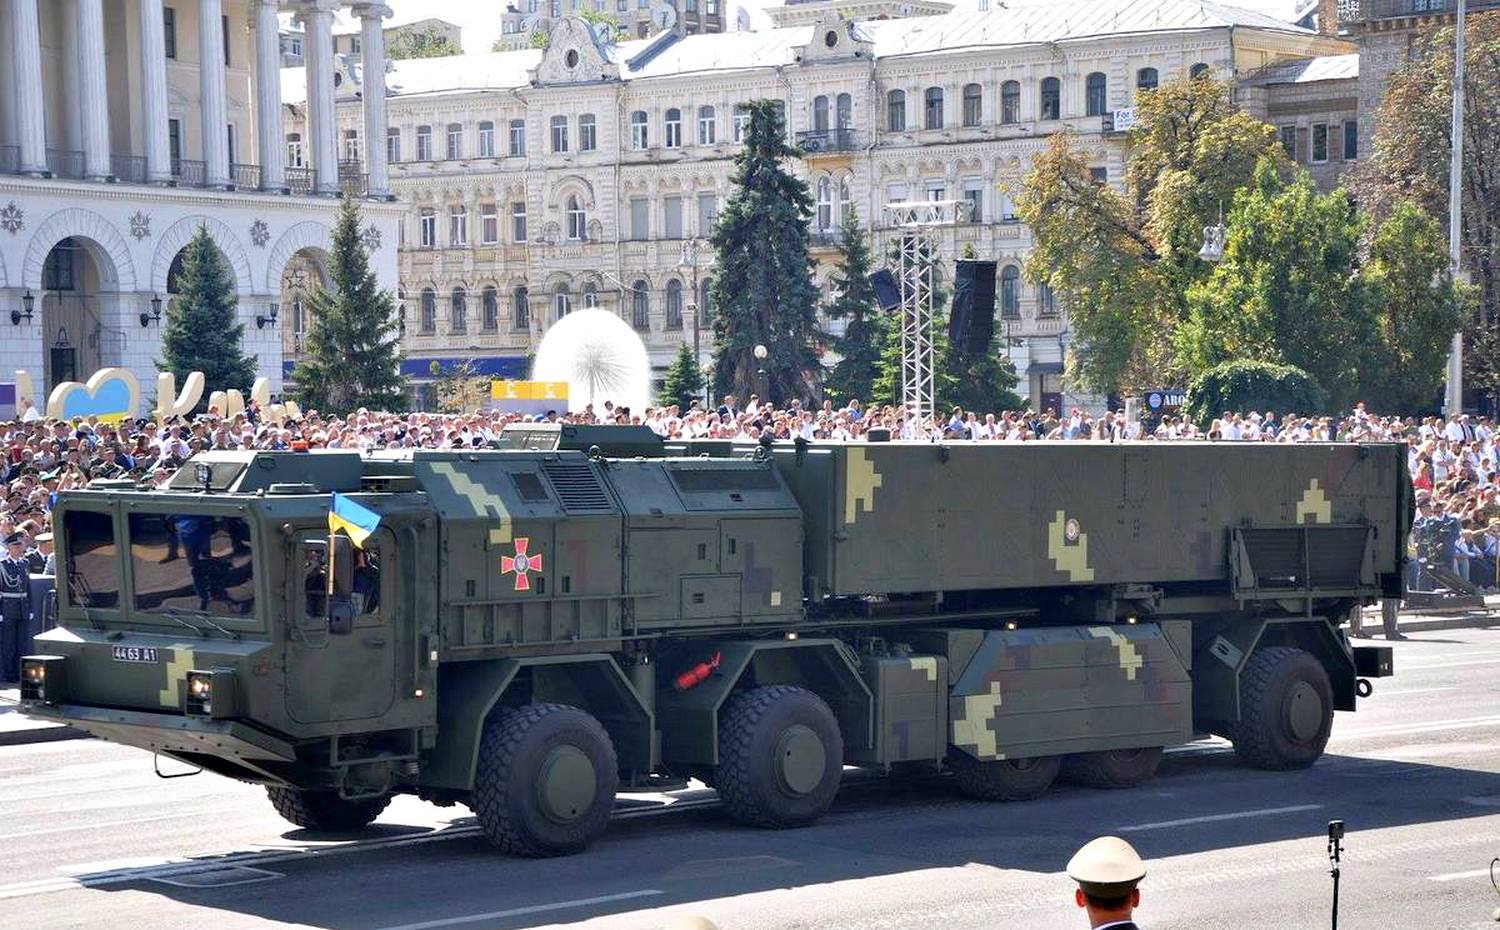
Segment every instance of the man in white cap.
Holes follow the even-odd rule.
[[[1075,893],[1076,904],[1087,911],[1092,930],[1137,930],[1132,918],[1133,910],[1140,904],[1140,894],[1137,885],[1146,875],[1145,864],[1129,843],[1117,837],[1106,836],[1092,840],[1081,848],[1068,863],[1067,873],[1079,886]]]

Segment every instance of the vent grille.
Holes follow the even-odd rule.
[[[614,508],[590,465],[584,462],[548,462],[542,467],[557,493],[565,510],[571,512],[610,512]]]

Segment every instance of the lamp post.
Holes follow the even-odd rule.
[[[753,355],[757,361],[757,387],[762,396],[761,401],[762,405],[769,403],[769,385],[767,373],[764,364],[768,356],[768,348],[763,344],[756,344],[753,349]]]
[[[687,307],[692,317],[692,348],[695,365],[702,367],[700,324],[698,261],[701,240],[695,237],[682,243],[680,260],[677,267],[689,269],[691,276],[691,298],[687,303]]]
[[[1449,239],[1450,279],[1459,281],[1461,260],[1462,209],[1462,175],[1464,107],[1466,0],[1457,0],[1456,12],[1455,66],[1451,129]],[[1462,396],[1463,336],[1461,328],[1454,334],[1448,362],[1445,390],[1444,414],[1449,418],[1457,416],[1462,412]]]

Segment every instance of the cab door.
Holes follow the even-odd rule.
[[[397,650],[391,620],[395,612],[397,547],[391,533],[382,527],[367,540],[363,550],[355,550],[354,590],[354,616],[347,632],[331,632],[325,609],[328,554],[326,532],[310,526],[292,538],[298,541],[289,551],[285,632],[286,706],[289,717],[303,723],[361,720],[380,716],[391,708],[394,698]]]

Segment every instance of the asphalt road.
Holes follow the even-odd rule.
[[[0,749],[0,910],[13,925],[40,928],[236,928],[280,926],[366,930],[486,930],[557,925],[648,930],[681,913],[704,914],[728,930],[945,930],[1087,928],[1061,869],[1075,847],[1106,831],[1127,836],[1150,862],[1139,918],[1145,927],[1327,927],[1331,889],[1325,846],[1328,819],[1348,822],[1340,927],[1492,927],[1491,912],[1500,902],[1486,869],[1500,850],[1500,631],[1448,630],[1396,644],[1398,677],[1381,682],[1358,714],[1339,714],[1328,756],[1308,772],[1281,774],[1242,769],[1223,743],[1200,743],[1171,754],[1156,781],[1120,793],[1062,787],[1036,803],[989,805],[962,800],[942,778],[903,782],[851,778],[830,816],[813,828],[787,832],[755,831],[726,822],[707,793],[629,801],[603,842],[582,856],[538,862],[505,858],[486,847],[467,812],[399,798],[371,830],[356,837],[316,838],[277,819],[259,789],[207,775],[159,781],[147,754],[91,740]]]

